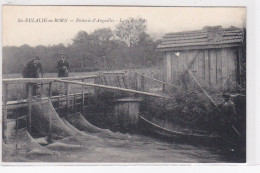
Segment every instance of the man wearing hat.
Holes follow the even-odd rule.
[[[61,59],[57,61],[57,67],[58,73],[58,77],[67,77],[69,76],[68,72],[69,68],[69,62],[65,59],[66,55],[63,53],[61,53]]]
[[[44,77],[43,69],[42,65],[40,61],[40,58],[37,56],[34,57],[34,58],[27,63],[22,72],[23,79],[24,78],[39,78],[41,73],[41,77]],[[33,86],[33,95],[36,95],[37,90],[37,86],[36,84],[32,84]],[[28,86],[30,85],[26,84],[26,90],[28,94],[28,89],[29,87]]]

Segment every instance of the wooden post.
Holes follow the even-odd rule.
[[[30,134],[31,134],[31,119],[32,105],[32,93],[33,87],[32,89],[33,85],[32,87],[33,84],[32,83],[28,83],[28,109],[27,124],[27,129]]]
[[[144,76],[141,76],[141,91],[145,91],[145,81]]]
[[[40,99],[41,101],[43,90],[43,83],[41,83],[40,88]]]
[[[85,105],[84,101],[85,101],[84,88],[86,86],[82,85],[82,110],[84,110],[84,105]],[[82,79],[83,84],[84,83],[84,79]]]
[[[17,111],[15,111],[16,124],[15,133],[15,152],[17,155],[18,143],[18,121],[17,117],[18,119],[17,115]]]
[[[58,97],[58,115],[60,115],[60,97]]]
[[[69,114],[69,83],[65,83],[66,95],[66,112],[65,117],[66,115],[65,119],[67,119]]]
[[[51,110],[49,109],[51,109],[49,106],[48,113],[49,119],[48,134],[47,142],[50,143],[51,143],[52,139],[52,132],[51,134],[52,130],[52,126],[51,125],[52,121],[51,114]],[[51,98],[49,94],[49,98],[48,102],[51,103]]]
[[[49,96],[51,100],[52,94],[52,82],[50,82],[49,85]]]
[[[6,120],[7,122],[7,108],[6,104],[8,99],[8,84],[5,83],[3,86],[3,94],[2,92],[3,96],[3,122],[2,126],[3,124],[2,133],[3,139],[4,139],[6,138],[5,133],[5,131],[7,127]]]
[[[138,83],[137,74],[136,72],[134,77],[135,81],[135,89],[138,90]]]
[[[48,143],[51,143],[52,139],[52,134],[51,133],[52,129],[51,122],[52,124],[51,114],[50,107],[48,110],[49,119],[48,134],[48,138],[47,139]],[[49,103],[51,103],[52,91],[52,82],[50,82],[49,85],[49,101],[48,99]],[[58,106],[59,107],[59,102],[58,101]],[[59,111],[59,109],[60,108],[58,108],[58,113]]]
[[[74,103],[73,112],[74,110],[73,114],[75,115],[76,111],[76,96],[74,91],[74,98],[73,99]]]
[[[162,88],[163,92],[167,91],[166,90],[166,83],[163,83]]]

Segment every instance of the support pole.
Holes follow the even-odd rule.
[[[48,131],[48,135],[47,142],[50,143],[52,142],[52,132],[51,134],[52,130],[52,125],[51,127],[52,121],[51,114],[51,110],[49,109],[51,109],[49,106],[48,112],[49,120]],[[51,102],[51,97],[49,97],[49,101],[48,99],[49,105]]]
[[[137,74],[136,72],[134,77],[135,79],[135,89],[138,90],[138,80],[137,76],[138,78]]]
[[[162,89],[164,93],[166,90],[166,83],[162,83]]]
[[[40,100],[42,100],[43,90],[43,83],[41,83],[40,86]]]
[[[58,97],[58,115],[60,115],[60,97]]]
[[[32,92],[33,88],[32,84],[33,85],[32,83],[28,83],[28,109],[27,124],[27,129],[30,134],[31,134],[31,120],[32,106]]]
[[[74,105],[73,110],[74,112],[73,113],[75,116],[76,112],[76,96],[74,92],[74,99],[73,97],[74,104],[73,102]]]
[[[52,133],[51,135],[52,130],[52,126],[51,125],[52,121],[51,117],[51,113],[50,106],[48,110],[49,119],[48,134],[48,138],[47,139],[48,143],[51,143],[52,139]],[[50,82],[49,85],[49,99],[48,100],[49,104],[53,103],[51,102],[52,92],[52,82]],[[58,106],[59,108],[59,104],[58,102]]]
[[[69,83],[65,83],[66,95],[66,112],[65,117],[66,115],[65,119],[67,119],[69,114]]]
[[[84,110],[84,105],[85,105],[84,101],[85,101],[84,88],[85,88],[83,84],[82,86],[82,110]],[[82,83],[84,83],[84,79],[82,79]]]
[[[18,145],[18,120],[17,111],[15,111],[16,124],[15,133],[15,151],[17,155]]]
[[[145,81],[144,76],[141,76],[141,91],[145,91]]]
[[[51,100],[52,94],[52,82],[50,82],[49,85],[49,97]]]
[[[7,123],[6,125],[7,119],[7,108],[6,104],[8,99],[8,84],[4,84],[3,87],[3,94],[2,92],[3,96],[3,122],[2,126],[3,124],[2,133],[3,139],[4,139],[6,138],[5,133],[6,127],[7,129]]]

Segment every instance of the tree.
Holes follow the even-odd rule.
[[[146,25],[146,20],[141,18],[129,18],[126,20],[120,21],[120,22],[116,27],[115,33],[117,37],[119,37],[122,41],[126,42],[126,44],[130,47],[131,47],[136,44],[137,44],[140,38],[140,35],[145,31],[147,26]]]
[[[91,34],[94,36],[100,41],[107,41],[111,40],[111,39],[113,36],[114,35],[110,28],[103,28],[101,29],[96,30]]]

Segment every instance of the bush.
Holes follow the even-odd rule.
[[[141,113],[148,117],[150,119],[156,118],[162,121],[167,121],[172,124],[179,127],[196,129],[200,130],[213,131],[217,126],[220,113],[219,111],[198,85],[192,82],[186,82],[190,80],[183,80],[186,78],[182,78],[182,81],[178,81],[180,88],[173,88],[169,93],[171,99],[162,99],[147,97],[144,100],[141,104]],[[204,88],[214,101],[217,106],[222,102],[222,95],[215,90],[211,88]]]

